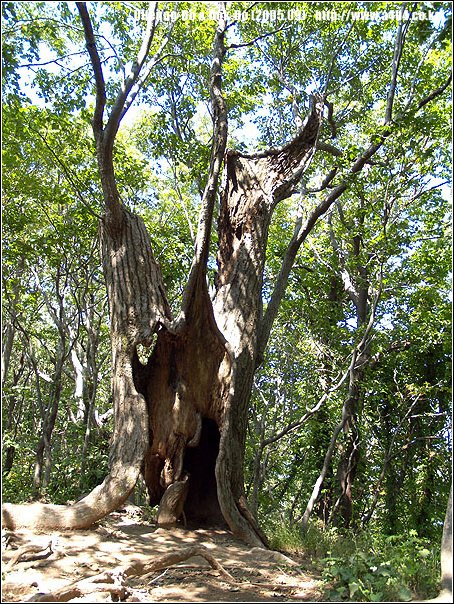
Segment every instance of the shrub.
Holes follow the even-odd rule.
[[[281,521],[268,525],[270,542],[273,548],[292,553],[300,553],[311,559],[321,572],[325,588],[325,597],[327,601],[409,601],[414,598],[431,598],[437,594],[440,586],[439,545],[434,546],[417,535],[416,531],[410,531],[406,534],[388,536],[371,529],[358,533],[351,530],[343,530],[334,528],[324,529],[318,522],[313,522],[303,537],[299,531],[299,527],[295,525],[289,526]]]

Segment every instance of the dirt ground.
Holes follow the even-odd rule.
[[[280,553],[250,547],[237,540],[228,532],[216,529],[193,530],[182,528],[162,529],[144,520],[139,507],[128,506],[125,510],[113,513],[90,530],[38,534],[25,530],[3,534],[2,569],[2,602],[20,602],[35,601],[36,595],[53,592],[72,583],[118,567],[125,567],[138,560],[146,562],[191,546],[202,545],[233,576],[234,582],[224,578],[218,570],[213,570],[204,558],[195,556],[175,566],[145,575],[126,578],[127,594],[120,601],[135,602],[309,602],[322,601],[321,584],[315,572],[310,570],[310,561],[287,557]],[[104,592],[86,594],[66,601],[81,602],[112,602],[117,596]],[[19,549],[30,544],[43,547],[43,551],[25,553],[15,562]]]

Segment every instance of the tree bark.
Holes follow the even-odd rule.
[[[269,227],[273,210],[278,202],[289,195],[307,167],[314,152],[321,120],[322,105],[318,99],[313,105],[311,113],[301,133],[287,146],[261,154],[249,155],[231,152],[226,157],[227,182],[221,197],[219,225],[218,271],[214,307],[217,322],[228,343],[232,358],[232,372],[225,402],[225,416],[216,468],[219,500],[223,515],[239,537],[245,539],[245,515],[237,505],[244,496],[244,479],[243,475],[247,412],[258,355],[258,336],[262,319],[262,281]]]
[[[315,209],[292,241],[265,317],[262,312],[262,282],[269,227],[275,204],[291,195],[315,153],[324,102],[324,98],[316,98],[306,122],[295,139],[283,147],[252,155],[225,151],[227,136],[227,111],[221,88],[221,68],[225,52],[224,39],[226,30],[225,3],[220,3],[221,14],[214,40],[210,84],[213,124],[213,143],[207,185],[204,192],[192,267],[185,287],[180,315],[172,321],[158,264],[153,257],[150,240],[142,220],[125,209],[117,188],[113,158],[115,138],[120,122],[162,54],[168,35],[153,58],[149,56],[155,32],[157,4],[150,10],[141,48],[115,99],[108,99],[101,58],[86,3],[77,1],[96,89],[93,129],[105,208],[100,228],[103,266],[109,299],[112,352],[112,393],[115,421],[109,473],[104,482],[74,506],[2,506],[6,526],[31,525],[38,529],[85,528],[125,502],[142,470],[152,503],[160,503],[160,518],[176,522],[182,512],[195,520],[197,509],[204,508],[209,522],[223,518],[235,534],[253,545],[263,546],[265,539],[247,505],[244,492],[243,467],[248,405],[255,371],[265,347],[298,249],[317,221],[350,186],[350,178],[343,179]],[[222,162],[226,168],[226,185],[221,195],[219,223],[218,271],[214,303],[208,295],[206,274],[213,214]],[[392,133],[391,124],[352,164],[348,176],[354,178]],[[145,367],[137,355],[137,345],[148,347],[151,354]],[[418,110],[447,87],[443,87],[419,103]]]
[[[316,102],[305,127],[297,138],[285,147],[251,157],[231,152],[227,156],[227,185],[222,195],[219,228],[218,280],[214,308],[208,295],[204,265],[192,271],[184,299],[184,312],[176,321],[171,322],[159,268],[153,257],[147,233],[142,221],[122,208],[122,223],[112,222],[112,213],[108,214],[101,225],[102,256],[110,306],[113,378],[112,387],[116,422],[111,453],[110,474],[103,483],[73,507],[51,506],[29,507],[21,519],[9,505],[4,506],[4,520],[8,527],[30,522],[41,528],[87,527],[122,503],[132,490],[142,467],[152,503],[158,503],[170,485],[189,479],[189,488],[180,490],[190,502],[194,500],[188,468],[195,469],[191,449],[208,450],[208,463],[193,482],[201,492],[204,483],[213,485],[214,468],[216,489],[209,488],[204,503],[212,512],[209,520],[224,518],[234,534],[255,546],[263,546],[265,539],[248,509],[244,494],[243,465],[248,406],[257,356],[257,333],[262,314],[261,300],[263,271],[271,213],[279,201],[289,195],[313,155],[321,119],[322,103]],[[138,344],[150,346],[156,331],[157,340],[147,366],[142,366],[135,351]],[[177,516],[182,500],[170,498],[175,509],[162,510],[164,517]]]

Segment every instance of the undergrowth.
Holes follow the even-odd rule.
[[[356,601],[360,602],[409,601],[415,598],[432,598],[438,594],[440,586],[440,548],[438,544],[433,545],[412,530],[405,534],[388,536],[371,529],[358,532],[333,528],[325,529],[315,523],[310,526],[305,535],[301,535],[297,526],[290,527],[281,523],[270,527],[269,534],[271,547],[289,553],[299,553],[310,559],[320,572],[324,586],[325,601]]]

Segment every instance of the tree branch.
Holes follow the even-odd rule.
[[[252,40],[248,42],[237,44],[230,44],[227,48],[226,46],[226,51],[239,48],[248,47],[253,45],[257,42],[270,36],[274,35],[279,32],[283,30],[287,29],[291,26],[286,25],[282,25],[282,26],[272,31],[268,32],[258,36]]]
[[[349,177],[353,176],[360,172],[369,159],[379,150],[391,132],[390,128],[381,135],[379,142],[371,144],[365,152],[357,158],[350,169],[349,173],[342,183],[335,187],[325,199],[318,204],[308,217],[305,223],[298,232],[294,234],[288,246],[271,298],[265,311],[259,331],[258,354],[258,364],[262,361],[264,352],[270,336],[272,326],[278,313],[279,307],[286,290],[289,276],[299,250],[301,246],[314,227],[319,218],[325,214],[331,206],[349,187]]]
[[[352,22],[349,28],[337,47],[334,51],[331,58],[330,65],[326,78],[326,80],[323,89],[323,94],[326,99],[327,92],[336,60],[342,50],[342,49],[355,25],[355,22]],[[331,113],[332,111],[332,104],[331,106]]]
[[[350,373],[350,366],[342,375],[336,384],[323,394],[317,403],[303,415],[303,417],[289,424],[279,432],[263,440],[261,444],[263,448],[268,445],[280,440],[285,435],[301,426],[316,413],[317,413],[324,403],[328,400],[331,395],[341,387]]]
[[[450,73],[445,83],[431,92],[418,103],[417,107],[417,111],[422,108],[431,101],[442,94],[448,87],[452,81],[452,73]]]
[[[30,602],[66,602],[89,593],[103,591],[118,595],[124,599],[127,588],[125,584],[128,577],[140,576],[165,569],[197,556],[204,558],[214,570],[218,571],[222,578],[230,583],[237,584],[236,580],[214,557],[204,545],[196,545],[164,555],[145,563],[140,560],[133,561],[128,567],[119,567],[67,585],[47,594],[38,594],[29,599]]]
[[[342,150],[329,143],[327,143],[323,141],[318,141],[316,145],[316,149],[319,150],[329,153],[337,157],[338,157],[342,156],[343,152]]]
[[[76,52],[70,53],[56,57],[55,59],[51,59],[46,61],[33,63],[27,63],[21,64],[16,67],[19,69],[24,68],[39,67],[46,66],[54,63],[59,64],[58,62],[68,58],[80,55],[85,54],[85,51],[78,51]]]
[[[84,196],[76,181],[77,177],[73,174],[68,166],[64,162],[47,140],[38,130],[36,130],[29,125],[29,130],[33,132],[40,137],[46,147],[51,154],[55,161],[60,167],[65,177],[73,189],[82,204],[86,207],[90,214],[100,220],[100,215],[95,212],[86,201]]]
[[[228,131],[227,108],[222,91],[222,65],[226,51],[225,46],[226,16],[224,3],[220,3],[221,7],[219,20],[213,43],[213,57],[211,65],[210,82],[210,93],[213,116],[213,132],[209,176],[203,193],[194,253],[194,257],[184,294],[182,307],[183,311],[187,310],[198,279],[203,273],[203,282],[206,288],[205,278],[214,209],[218,187],[220,172],[222,166],[226,148]]]
[[[402,55],[405,38],[411,18],[411,13],[405,25],[403,23],[403,16],[406,9],[406,1],[402,5],[399,23],[396,36],[394,54],[392,64],[392,76],[387,98],[387,101],[385,115],[385,125],[390,123],[392,120],[392,114],[397,82],[398,72]]]
[[[301,529],[303,533],[306,531],[310,516],[314,505],[318,497],[325,478],[329,468],[334,451],[336,442],[340,432],[346,428],[352,420],[351,413],[348,407],[351,396],[352,385],[356,383],[356,378],[355,373],[359,367],[358,362],[361,358],[362,354],[370,343],[369,336],[372,329],[375,318],[376,309],[382,292],[382,274],[379,288],[373,304],[370,317],[368,323],[360,341],[355,347],[351,355],[351,361],[348,370],[344,373],[343,380],[350,376],[349,395],[344,402],[342,410],[342,416],[341,420],[334,429],[330,444],[326,453],[322,469],[317,479],[303,515],[301,525]]]
[[[83,25],[87,49],[89,54],[95,78],[96,88],[96,100],[93,118],[93,129],[96,140],[101,139],[103,132],[103,116],[106,103],[106,91],[104,78],[100,58],[97,49],[91,20],[85,2],[76,2],[80,17]]]
[[[137,81],[141,70],[148,56],[153,39],[156,27],[157,2],[149,2],[150,6],[148,10],[146,30],[136,59],[133,64],[129,75],[124,82],[118,94],[108,120],[105,131],[105,144],[109,146],[113,145],[114,139],[119,127],[120,121],[124,114],[123,110],[129,94],[134,85]],[[154,65],[152,62],[151,69]]]

